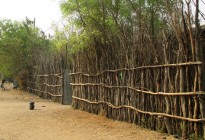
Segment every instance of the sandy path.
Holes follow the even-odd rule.
[[[161,139],[173,140],[174,138],[170,136],[138,127],[135,125],[123,122],[115,121],[106,118],[102,116],[98,115],[91,114],[83,111],[77,110],[72,109],[71,106],[67,106],[56,103],[46,100],[41,99],[36,96],[20,91],[15,91],[7,85],[7,91],[0,91],[0,140],[93,140],[91,139],[100,140],[163,140]],[[28,103],[31,99],[35,100],[35,110],[29,110],[29,103]]]

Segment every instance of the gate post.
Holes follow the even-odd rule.
[[[62,83],[63,87],[62,85],[63,90],[62,88],[63,92],[62,99],[62,104],[65,105],[71,105],[72,103],[72,93],[71,84],[70,86],[71,79],[70,75],[68,75],[70,71],[67,67],[66,69],[63,69],[63,73],[62,77],[63,75]]]
[[[63,91],[62,96],[62,104],[65,105],[71,105],[72,103],[72,89],[70,84],[71,82],[71,75],[67,75],[70,73],[70,65],[68,63],[68,49],[66,44],[66,52],[65,57],[62,57],[62,93]]]

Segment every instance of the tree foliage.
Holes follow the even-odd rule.
[[[143,65],[150,63],[152,56],[156,58],[155,62],[163,61],[164,60],[159,60],[161,56],[159,55],[151,54],[150,50],[153,52],[157,52],[158,48],[154,44],[156,44],[156,38],[162,36],[164,32],[170,32],[170,22],[167,22],[167,15],[165,11],[167,7],[171,7],[175,4],[171,1],[165,3],[161,0],[135,0],[137,1],[129,0],[86,0],[66,0],[61,3],[61,9],[64,17],[68,19],[68,23],[67,26],[73,26],[73,31],[69,34],[68,42],[72,52],[77,52],[87,48],[87,49],[92,48],[97,55],[97,63],[100,63],[101,58],[104,57],[111,56],[105,60],[110,62],[106,67],[122,67],[122,61],[126,61],[126,66],[130,67],[136,65],[136,60],[138,56],[131,57],[137,50],[141,52],[141,54],[151,56],[144,59]],[[97,65],[95,69],[100,69]],[[152,46],[151,48],[147,49],[148,46]],[[120,60],[116,62],[111,60]],[[123,53],[128,54],[123,56]]]
[[[8,20],[5,19],[0,21],[0,66],[1,64],[0,71],[6,76],[12,76],[18,73],[20,70],[29,68],[35,61],[35,57],[40,51],[47,50],[48,48],[48,40],[45,39],[40,32],[39,28],[34,29],[33,25],[29,24],[24,21],[21,22]]]

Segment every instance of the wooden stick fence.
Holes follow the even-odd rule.
[[[73,99],[72,106],[77,109],[81,109],[96,114],[102,114],[109,118],[122,121],[132,122],[147,128],[150,128],[154,130],[166,131],[165,127],[166,119],[170,122],[173,129],[178,130],[173,133],[177,133],[182,131],[181,124],[187,123],[187,132],[194,133],[196,129],[202,130],[202,125],[205,121],[205,119],[201,117],[199,110],[199,101],[205,96],[205,92],[198,89],[198,82],[197,67],[203,64],[201,62],[189,62],[185,63],[171,64],[151,66],[143,66],[132,68],[124,68],[112,70],[106,70],[94,74],[79,72],[67,74],[71,76],[71,83],[73,91]],[[63,78],[61,73],[56,74],[34,75],[29,75],[28,82],[28,90],[34,92],[41,97],[51,99],[58,102],[62,101]],[[184,80],[184,84],[185,90],[180,90],[177,85],[181,82],[179,74],[179,71],[185,75]],[[167,84],[164,80],[165,75],[167,77]],[[164,89],[166,83],[168,89]],[[186,101],[183,102],[184,97],[186,97]],[[185,111],[188,115],[183,115]],[[199,134],[203,133],[201,130]]]
[[[29,75],[28,82],[27,80],[28,88],[27,86],[28,91],[33,92],[39,96],[45,98],[52,99],[54,101],[61,102],[62,100],[62,93],[63,95],[62,88],[62,80],[61,73],[57,73],[59,74],[55,74],[33,75]]]
[[[161,95],[168,96],[166,95],[173,96],[183,96],[198,95],[205,95],[205,92],[201,91],[191,92],[182,92],[174,93],[158,92],[146,91],[138,89],[133,87],[125,86],[111,86],[101,83],[97,84],[93,83],[83,83],[85,84],[80,83],[76,84],[77,83],[69,83],[73,86],[99,86],[109,88],[120,88],[118,89],[124,88],[136,91],[140,93],[142,93],[154,95]]]
[[[82,101],[86,102],[90,104],[106,104],[110,107],[114,109],[119,109],[124,108],[131,109],[138,112],[143,114],[147,114],[151,116],[155,116],[162,117],[162,116],[164,117],[168,117],[177,119],[184,120],[192,122],[205,122],[205,119],[199,119],[187,118],[179,116],[167,114],[165,113],[159,113],[153,112],[143,111],[134,107],[126,105],[118,106],[116,106],[108,102],[102,101],[100,101],[96,102],[87,100],[82,98],[77,98],[79,97],[72,96],[72,98]]]
[[[56,95],[52,94],[49,92],[42,91],[30,88],[27,89],[30,90],[37,92],[40,92],[46,94],[48,94],[53,97],[62,97],[62,95]]]
[[[198,110],[198,114],[196,117],[196,108],[199,110],[199,101],[205,96],[205,92],[198,90],[197,66],[202,65],[202,62],[189,62],[185,63],[171,64],[151,66],[143,66],[132,68],[124,68],[112,70],[106,70],[93,74],[80,72],[70,73],[72,78],[73,98],[73,108],[80,109],[97,114],[102,114],[110,118],[123,121],[132,122],[147,128],[166,132],[165,125],[167,119],[170,123],[174,133],[180,133],[186,131],[190,133],[195,133],[196,128],[202,130],[202,124],[205,122],[205,118],[201,118],[200,112]],[[186,89],[180,90],[178,85],[180,82],[184,82],[183,84]],[[179,71],[185,74],[184,81],[180,80]],[[165,75],[167,78],[167,90],[164,89],[166,83],[164,79]],[[187,128],[185,129],[179,126],[185,123],[187,124]],[[203,134],[201,130],[200,132],[196,134]],[[184,103],[184,97],[187,97]],[[186,112],[187,116],[183,114]]]
[[[171,64],[158,65],[148,66],[143,66],[132,68],[124,68],[112,70],[106,70],[96,74],[85,74],[82,72],[70,73],[70,75],[74,75],[83,74],[85,76],[89,76],[87,77],[92,76],[98,76],[106,72],[112,72],[125,71],[123,70],[127,71],[141,69],[156,68],[172,67],[178,67],[185,66],[198,65],[202,65],[203,63],[199,61],[200,62],[189,62],[185,63]]]

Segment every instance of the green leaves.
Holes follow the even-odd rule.
[[[4,74],[6,76],[11,76],[16,74],[16,73],[22,69],[26,69],[35,60],[33,60],[35,53],[37,50],[42,51],[47,47],[48,47],[48,41],[44,38],[42,38],[39,32],[39,29],[34,30],[32,26],[27,24],[24,22],[20,22],[8,20],[1,20],[0,23],[0,72]]]
[[[92,32],[88,32],[85,30],[83,31],[78,35],[79,34],[72,34],[69,39],[69,44],[71,47],[71,53],[75,53],[85,48],[86,48],[90,47],[93,43],[94,37],[100,36],[100,32],[99,32],[96,30],[90,31]]]

